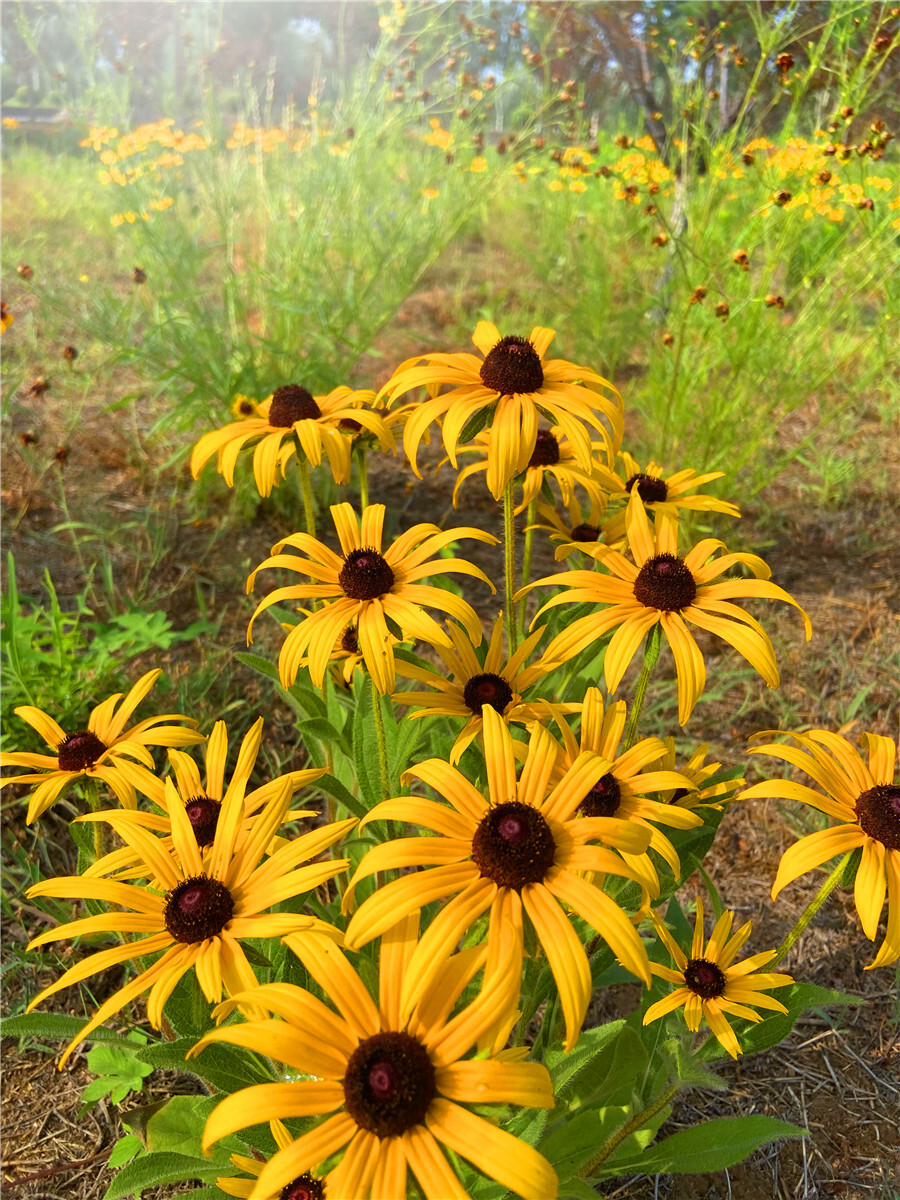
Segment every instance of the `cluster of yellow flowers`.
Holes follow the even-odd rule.
[[[71,734],[32,705],[15,710],[47,743],[50,754],[4,753],[0,764],[28,770],[2,782],[35,785],[28,820],[39,818],[75,780],[109,788],[122,806],[81,816],[121,841],[78,876],[38,882],[28,896],[101,900],[115,908],[39,934],[31,948],[89,933],[125,933],[124,942],[73,965],[31,1003],[118,964],[143,959],[140,971],[101,1005],[62,1056],[123,1007],[146,992],[149,1022],[158,1029],[177,983],[192,972],[218,1026],[191,1043],[190,1057],[222,1042],[285,1065],[279,1079],[237,1088],[219,1100],[202,1135],[205,1148],[251,1125],[270,1120],[276,1149],[269,1159],[233,1155],[234,1174],[217,1180],[227,1194],[261,1200],[283,1197],[402,1200],[410,1171],[429,1200],[467,1195],[453,1153],[524,1200],[553,1200],[560,1188],[555,1168],[538,1149],[474,1110],[488,1103],[551,1109],[556,1101],[550,1071],[510,1034],[534,1015],[524,979],[550,981],[546,1042],[560,1013],[564,1051],[576,1048],[593,992],[588,938],[649,988],[655,976],[664,994],[644,1007],[644,1026],[682,1010],[690,1032],[704,1022],[729,1055],[742,1052],[733,1022],[789,1010],[769,993],[793,982],[772,969],[791,943],[737,960],[752,931],[723,910],[707,939],[700,900],[692,936],[671,930],[661,913],[660,861],[679,884],[687,873],[674,842],[746,796],[776,796],[809,804],[840,823],[800,840],[783,858],[772,893],[836,855],[859,852],[855,896],[864,933],[874,941],[886,898],[889,925],[873,967],[900,959],[900,788],[894,780],[896,747],[889,738],[864,734],[865,759],[845,738],[816,729],[752,748],[806,771],[817,790],[778,778],[744,790],[698,747],[679,765],[673,739],[636,736],[643,689],[630,707],[613,697],[643,642],[643,688],[664,640],[674,659],[682,725],[705,688],[706,666],[692,628],[720,638],[744,656],[771,687],[779,684],[774,649],[761,624],[734,601],[745,597],[784,601],[803,612],[754,553],[729,553],[717,538],[684,547],[678,519],[683,511],[739,513],[701,489],[722,474],[641,465],[624,449],[624,402],[615,387],[589,367],[547,356],[555,331],[537,326],[524,338],[481,320],[472,337],[478,353],[423,353],[399,365],[379,394],[340,387],[325,395],[288,383],[261,403],[239,396],[235,421],[200,438],[190,461],[195,478],[212,457],[230,485],[242,450],[252,447],[254,475],[262,495],[298,465],[308,527],[283,539],[254,571],[292,571],[301,581],[269,592],[250,622],[277,604],[307,603],[282,643],[278,672],[284,688],[341,686],[358,672],[373,728],[380,785],[365,782],[359,757],[353,793],[324,767],[280,775],[247,792],[262,742],[262,718],[247,733],[229,779],[227,728],[217,721],[206,745],[204,771],[184,748],[204,740],[181,713],[129,723],[161,674],[156,670],[92,710],[85,729]],[[460,452],[475,452],[490,491],[503,502],[506,603],[490,630],[462,595],[426,582],[448,572],[494,585],[474,562],[446,555],[462,539],[497,544],[484,529],[417,523],[387,542],[385,505],[337,503],[330,509],[337,549],[316,537],[309,472],[326,460],[338,484],[348,483],[355,460],[362,492],[366,449],[392,450],[399,429],[411,471],[434,424],[454,469]],[[415,761],[397,778],[390,773],[383,702],[462,723],[450,755]],[[517,488],[531,520],[544,516],[561,560],[580,552],[591,566],[516,585],[513,516]],[[282,940],[326,999],[280,979],[259,984],[260,956],[241,944],[252,939]],[[290,837],[291,796],[304,786],[343,798],[350,815]],[[566,702],[551,695],[549,677],[584,651],[600,654],[606,691],[587,685]],[[533,588],[558,586],[520,643],[519,603]],[[540,648],[544,612],[575,603],[584,607]],[[437,671],[398,646],[427,643],[443,661]],[[169,776],[158,775],[150,747],[168,746]],[[553,478],[566,511],[538,503]],[[377,939],[377,960],[355,955]],[[608,881],[634,884],[631,901]],[[395,690],[398,674],[423,690]],[[316,915],[296,911],[316,893]],[[310,1118],[298,1133],[282,1122]],[[423,930],[423,912],[440,903]]]

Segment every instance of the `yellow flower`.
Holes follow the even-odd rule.
[[[200,987],[210,1004],[218,1003],[223,994],[236,995],[255,985],[256,977],[240,945],[240,939],[278,937],[299,930],[312,930],[340,939],[340,933],[316,918],[292,913],[267,914],[264,909],[313,889],[347,868],[348,858],[310,863],[355,824],[354,818],[326,826],[290,842],[261,863],[273,831],[282,825],[292,790],[287,778],[258,815],[252,834],[238,847],[238,833],[246,817],[241,788],[232,792],[219,817],[209,860],[205,863],[185,808],[171,802],[173,849],[167,851],[157,838],[133,822],[131,813],[111,811],[91,815],[106,820],[142,863],[141,875],[166,889],[163,895],[154,887],[80,876],[54,878],[29,888],[28,896],[103,900],[117,907],[110,912],[67,923],[32,940],[28,949],[88,933],[111,932],[137,935],[116,948],[96,952],[74,966],[30,1002],[29,1011],[52,994],[117,964],[162,952],[162,956],[108,998],[69,1045],[59,1061],[60,1069],[76,1046],[112,1015],[149,989],[147,1016],[154,1029],[160,1027],[164,1006],[179,980],[194,967]],[[250,1003],[241,1007],[250,1016],[260,1012]]]
[[[483,729],[483,706],[491,706],[506,723],[515,722],[524,724],[577,711],[579,706],[572,704],[555,704],[539,699],[524,701],[521,694],[549,672],[539,663],[525,665],[543,632],[543,626],[524,640],[513,655],[503,659],[503,613],[495,621],[484,662],[479,661],[475,646],[466,631],[455,625],[448,625],[452,648],[435,647],[446,668],[443,674],[403,661],[397,663],[397,674],[430,686],[431,691],[398,691],[390,697],[395,704],[419,707],[419,711],[408,714],[408,719],[427,716],[446,715],[468,718],[451,749],[450,762],[455,765],[465,750]]]
[[[774,973],[754,974],[758,969],[775,957],[775,949],[759,953],[735,964],[734,958],[750,936],[751,922],[747,922],[731,937],[733,912],[726,910],[718,920],[708,941],[704,946],[703,902],[698,898],[694,933],[689,959],[656,914],[651,914],[657,934],[668,950],[678,969],[674,970],[651,961],[650,968],[653,974],[678,985],[672,993],[649,1007],[642,1020],[645,1025],[683,1006],[686,1025],[691,1032],[697,1032],[703,1018],[721,1045],[735,1059],[741,1052],[740,1044],[725,1014],[729,1014],[758,1023],[762,1018],[751,1006],[783,1013],[787,1012],[785,1006],[764,992],[791,984],[794,980],[787,974]]]
[[[351,461],[349,444],[337,427],[342,420],[352,419],[375,436],[384,450],[396,451],[393,436],[381,416],[367,407],[373,397],[371,390],[354,391],[342,385],[326,395],[314,396],[299,384],[290,384],[278,389],[258,406],[256,414],[204,435],[194,447],[191,458],[191,472],[196,479],[212,454],[218,454],[217,468],[229,486],[233,486],[235,465],[241,450],[248,441],[256,440],[253,458],[254,476],[260,496],[268,496],[276,484],[279,472],[284,476],[286,464],[300,450],[312,466],[319,466],[324,450],[337,483],[345,483],[350,479]]]
[[[678,516],[678,510],[718,512],[739,518],[740,512],[734,504],[706,495],[690,494],[703,485],[724,476],[724,472],[711,472],[699,475],[692,469],[685,469],[665,477],[663,468],[651,460],[643,470],[632,454],[622,450],[619,455],[623,469],[621,475],[609,470],[600,463],[595,469],[596,477],[608,491],[610,499],[627,500],[636,487],[646,509],[652,512],[664,512],[671,516]]]
[[[459,437],[474,418],[483,416],[490,429],[486,485],[497,500],[512,478],[525,469],[536,447],[540,415],[554,422],[572,444],[573,454],[584,472],[591,472],[592,447],[585,423],[598,430],[612,459],[623,434],[623,405],[614,386],[594,372],[561,359],[544,359],[555,331],[540,327],[533,328],[528,339],[517,336],[501,336],[494,323],[479,321],[472,339],[484,358],[466,353],[430,353],[402,364],[378,394],[392,404],[404,393],[424,385],[430,393],[405,423],[403,445],[415,473],[420,475],[416,462],[418,444],[431,423],[443,417],[442,442],[455,469]],[[599,393],[606,388],[614,394],[614,401]],[[446,384],[452,389],[442,395],[435,394]],[[598,410],[610,425],[608,429],[597,414]]]
[[[429,558],[446,545],[463,537],[496,544],[496,537],[475,528],[462,527],[443,531],[433,524],[417,524],[403,534],[382,554],[384,504],[365,507],[359,521],[350,504],[344,503],[330,507],[343,557],[304,532],[292,535],[273,546],[272,555],[251,573],[247,586],[251,590],[258,571],[274,567],[290,569],[319,582],[278,588],[263,600],[254,613],[248,629],[248,643],[256,617],[273,604],[315,597],[326,603],[290,631],[279,655],[279,672],[285,688],[292,684],[307,651],[311,679],[320,687],[335,642],[347,625],[356,622],[359,647],[376,688],[384,695],[394,690],[395,666],[388,620],[396,623],[405,635],[438,645],[451,645],[450,639],[422,606],[437,607],[459,620],[475,639],[481,632],[480,619],[468,603],[450,591],[419,583],[419,579],[447,572],[463,573],[482,580],[495,590],[481,569],[461,559]],[[279,553],[288,546],[310,557]]]
[[[577,740],[565,720],[559,723],[564,743],[550,780],[555,783],[574,765],[580,755],[591,752],[609,762],[609,769],[582,798],[577,812],[588,818],[616,818],[643,828],[649,837],[648,846],[665,860],[677,881],[681,876],[681,864],[674,846],[655,826],[661,825],[684,830],[702,825],[702,818],[689,811],[648,798],[648,794],[668,788],[691,788],[691,780],[677,771],[657,768],[656,763],[666,745],[657,737],[644,738],[622,753],[618,753],[626,722],[626,705],[624,701],[613,702],[605,709],[600,691],[594,687],[587,689],[582,708],[580,735]],[[656,897],[660,890],[658,874],[648,853],[620,850],[620,854],[649,896]]]
[[[587,921],[604,939],[625,967],[649,984],[649,965],[643,944],[629,918],[605,892],[578,872],[612,873],[641,882],[621,858],[605,847],[588,844],[597,840],[633,854],[641,854],[650,842],[647,830],[614,818],[579,816],[579,805],[612,764],[594,753],[581,754],[553,788],[549,782],[559,747],[545,727],[535,723],[518,781],[513,737],[500,714],[486,704],[482,710],[488,798],[455,769],[439,759],[430,759],[407,771],[401,782],[417,779],[443,796],[452,808],[418,797],[395,797],[376,806],[359,826],[374,820],[398,820],[436,830],[442,836],[401,838],[377,846],[366,854],[345,891],[343,907],[352,909],[356,884],[373,873],[396,868],[425,867],[378,888],[351,918],[345,938],[348,948],[358,948],[386,931],[398,919],[436,900],[452,896],[431,922],[412,958],[400,1009],[405,1015],[432,981],[441,958],[482,914],[489,911],[488,952],[494,955],[502,926],[509,921],[520,932],[527,914],[555,977],[566,1025],[565,1050],[570,1050],[577,1040],[592,992],[587,954],[562,905]],[[509,968],[519,980],[521,958]]]
[[[662,803],[688,809],[709,808],[721,810],[724,804],[738,798],[734,793],[747,782],[743,777],[736,777],[716,783],[708,783],[721,769],[721,762],[704,762],[710,747],[706,742],[697,747],[691,754],[687,763],[677,766],[677,757],[674,739],[668,736],[664,740],[666,751],[656,764],[658,770],[677,770],[689,780],[692,786],[689,790],[681,786],[660,797]]]
[[[325,1194],[344,1200],[407,1196],[410,1169],[428,1200],[459,1200],[468,1195],[439,1145],[465,1158],[474,1168],[525,1200],[556,1200],[559,1182],[551,1165],[533,1148],[465,1105],[511,1104],[550,1109],[554,1105],[550,1075],[542,1064],[518,1061],[496,1047],[498,1022],[504,1042],[518,993],[516,958],[521,952],[513,929],[505,929],[500,955],[486,962],[483,945],[437,962],[431,983],[408,1013],[399,1002],[417,954],[418,919],[407,916],[385,932],[380,946],[378,1004],[341,950],[322,936],[288,936],[285,940],[337,1012],[308,991],[287,983],[263,986],[223,1004],[216,1015],[223,1017],[238,1003],[251,1003],[278,1018],[224,1026],[203,1037],[191,1053],[224,1041],[286,1063],[286,1081],[257,1085],[228,1095],[209,1116],[203,1136],[204,1148],[246,1126],[279,1117],[320,1116],[327,1118],[284,1146],[264,1165],[249,1195],[252,1200],[291,1196],[290,1182],[345,1149],[339,1162],[325,1177]],[[454,1016],[450,1015],[466,986],[483,966],[485,974],[481,992]],[[477,1058],[462,1057],[476,1044],[483,1053]]]
[[[36,768],[38,773],[5,778],[0,784],[39,783],[30,799],[27,820],[29,825],[47,810],[73,780],[83,776],[104,782],[125,807],[136,808],[135,790],[122,769],[123,756],[134,758],[152,770],[154,764],[146,746],[183,746],[205,741],[204,736],[192,730],[162,723],[174,720],[196,726],[196,721],[181,714],[167,714],[145,719],[126,729],[128,719],[162,674],[161,668],[148,672],[139,679],[124,698],[121,693],[109,697],[91,711],[85,730],[68,734],[48,715],[33,706],[20,706],[13,711],[31,726],[55,753],[50,755],[17,752],[0,754],[0,766],[22,766]]]
[[[787,734],[800,746],[771,743],[753,746],[749,752],[774,756],[802,770],[818,785],[818,789],[778,778],[751,786],[737,799],[765,796],[801,801],[841,823],[800,838],[782,857],[772,891],[773,900],[790,881],[837,856],[861,847],[861,857],[855,880],[855,903],[865,935],[874,942],[886,896],[888,901],[887,931],[883,942],[869,969],[887,965],[900,959],[900,784],[895,777],[896,747],[891,738],[865,732],[860,739],[867,751],[868,763],[848,740],[827,730],[814,729],[804,733]]]
[[[245,1155],[231,1154],[231,1164],[254,1178],[250,1179],[233,1176],[216,1178],[216,1185],[224,1194],[244,1200],[249,1200],[254,1190],[256,1181],[265,1167],[265,1161]],[[283,1197],[287,1200],[325,1200],[325,1179],[304,1171],[279,1191],[277,1200]],[[286,1126],[279,1119],[272,1119],[269,1123],[272,1136],[279,1150],[286,1150],[295,1141]]]
[[[286,773],[245,794],[250,777],[255,768],[261,743],[263,718],[259,718],[244,737],[235,767],[226,788],[225,782],[228,753],[228,740],[225,722],[217,721],[204,748],[206,781],[202,779],[197,765],[188,754],[172,749],[167,753],[176,781],[163,781],[138,764],[123,760],[119,770],[138,792],[148,797],[163,813],[130,811],[128,820],[163,836],[160,842],[167,851],[172,847],[172,825],[171,806],[176,803],[184,809],[201,851],[211,852],[221,812],[236,791],[243,797],[245,819],[238,838],[238,845],[252,829],[258,812],[288,781],[291,794],[313,783],[326,773],[324,769],[310,769]],[[140,857],[126,845],[101,858],[83,873],[87,876],[105,876],[115,872],[119,878],[133,876]],[[300,809],[287,812],[283,820],[290,821],[302,816],[319,815],[313,810]],[[273,836],[271,853],[284,843],[284,839]],[[85,820],[100,820],[100,814],[86,815]]]
[[[11,325],[14,321],[13,315],[5,302],[0,302],[0,333],[5,332]]]
[[[487,160],[483,157],[480,156],[473,159],[469,169],[472,173],[483,173],[487,171]]]
[[[438,197],[439,191],[434,188],[426,188],[421,191],[421,196],[427,200],[430,200]]]
[[[581,485],[593,502],[600,503],[604,494],[594,472],[583,470],[570,442],[564,436],[559,426],[549,430],[538,429],[535,447],[526,465],[522,482],[523,497],[513,512],[520,513],[541,495],[546,475],[550,475],[557,481],[563,504],[570,504],[575,487]],[[491,434],[483,430],[477,435],[473,445],[459,448],[458,453],[476,453],[480,459],[463,468],[458,474],[453,494],[453,505],[457,506],[459,490],[466,480],[476,474],[487,471],[489,467]],[[590,442],[594,455],[600,455],[606,450],[603,442]]]
[[[590,602],[606,607],[575,621],[555,637],[543,652],[546,662],[563,663],[612,629],[616,630],[605,652],[604,673],[608,692],[614,693],[645,636],[658,623],[673,652],[678,680],[679,724],[685,724],[705,687],[706,671],[702,655],[685,622],[689,622],[718,636],[734,647],[760,674],[771,688],[779,685],[779,675],[771,642],[758,622],[730,600],[739,597],[778,599],[795,606],[803,617],[808,641],[813,631],[805,612],[788,593],[768,580],[771,571],[760,557],[751,554],[731,553],[715,559],[713,555],[725,545],[717,539],[703,539],[682,558],[678,553],[678,520],[667,515],[657,514],[654,534],[651,530],[640,493],[633,489],[626,513],[626,535],[632,560],[602,544],[585,545],[584,552],[607,568],[609,576],[592,571],[573,571],[547,577],[520,590],[519,597],[534,587],[562,583],[568,590],[555,595],[536,614],[535,621],[548,608],[567,603]],[[711,582],[737,562],[749,567],[755,578]]]
[[[583,550],[585,544],[604,542],[619,550],[624,544],[624,529],[620,535],[620,541],[612,534],[613,524],[619,525],[618,518],[604,520],[607,508],[605,493],[599,498],[592,499],[587,512],[573,492],[567,503],[567,520],[563,519],[554,507],[541,501],[537,503],[536,513],[542,520],[533,525],[535,529],[547,530],[550,534],[550,541],[558,544],[554,555],[558,562],[564,560],[575,550]]]

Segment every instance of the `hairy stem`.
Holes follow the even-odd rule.
[[[515,566],[515,531],[513,510],[514,506],[513,493],[514,485],[511,479],[505,489],[503,498],[504,514],[504,553],[505,569],[506,621],[510,655],[515,652],[518,642],[518,630],[516,606],[513,597],[516,591]]]
[[[644,659],[629,717],[625,739],[625,751],[629,749],[636,739],[639,719],[642,710],[651,673],[659,658],[661,639],[661,627],[659,622],[653,625],[646,638],[644,650]]]
[[[311,484],[309,462],[298,444],[296,455],[300,476],[305,519],[306,531],[311,537],[316,537],[315,509]]]
[[[530,570],[532,554],[534,532],[533,525],[535,519],[536,505],[536,500],[532,500],[527,507],[525,538],[522,569],[521,586],[526,587],[530,581]],[[526,602],[522,600],[522,612],[521,635],[525,637],[527,630]]]
[[[381,801],[383,802],[390,797],[390,780],[385,731],[382,711],[380,694],[370,679],[371,686],[373,717],[375,727],[379,761],[381,788]]]
[[[766,970],[770,970],[785,957],[830,895],[842,880],[846,867],[852,855],[852,851],[840,859],[837,865],[779,946],[774,957],[766,966]]]
[[[583,1168],[577,1174],[582,1178],[589,1178],[596,1170],[629,1136],[651,1120],[669,1104],[679,1090],[678,1084],[673,1084],[649,1107],[637,1113],[623,1126],[612,1134],[603,1145],[598,1154]]]
[[[365,446],[361,441],[354,450],[354,455],[357,461],[361,510],[365,509],[369,504],[369,494]]]

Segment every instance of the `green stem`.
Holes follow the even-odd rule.
[[[777,949],[775,956],[766,966],[766,971],[770,970],[785,957],[801,935],[832,892],[841,882],[846,867],[852,855],[852,851],[842,858],[822,886],[819,891],[803,912],[798,920]]]
[[[306,528],[307,533],[312,537],[316,536],[315,510],[311,484],[309,464],[304,453],[298,443],[296,455],[300,476]]]
[[[659,657],[661,641],[661,628],[660,623],[656,622],[648,633],[645,643],[643,664],[639,677],[634,698],[629,716],[625,740],[625,751],[629,750],[636,739],[638,723],[645,699],[649,679]]]
[[[373,716],[375,727],[379,761],[381,788],[381,801],[389,800],[391,790],[386,741],[380,695],[370,678],[372,698]]]
[[[532,500],[528,506],[526,516],[525,542],[523,557],[521,585],[524,589],[530,581],[530,570],[532,554],[534,531],[533,525],[536,511],[536,500]],[[523,601],[522,610],[521,634],[524,639],[526,633],[527,618],[525,602]]]
[[[109,829],[106,823],[102,821],[92,822],[93,827],[94,849],[95,862],[102,858],[108,852],[109,836]],[[84,776],[82,786],[84,797],[92,814],[101,811],[101,805],[99,793],[99,786],[96,780],[89,776]]]
[[[632,1134],[655,1117],[672,1100],[679,1090],[679,1084],[673,1084],[648,1108],[636,1114],[623,1126],[611,1135],[603,1145],[597,1156],[578,1172],[579,1178],[589,1178],[604,1161]]]
[[[516,606],[513,599],[516,590],[515,571],[514,515],[513,511],[514,505],[513,495],[514,485],[511,478],[505,489],[503,498],[504,512],[505,589],[506,593],[506,623],[510,655],[515,652],[518,642],[518,632]]]
[[[360,505],[361,511],[367,507],[369,503],[369,493],[366,460],[366,451],[364,443],[360,442],[354,451],[358,468],[360,499]]]

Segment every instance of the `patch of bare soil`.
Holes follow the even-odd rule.
[[[90,563],[61,525],[80,521],[100,530],[121,598],[152,599],[181,629],[198,617],[198,593],[223,620],[216,644],[196,641],[147,659],[178,679],[217,654],[224,686],[240,697],[239,721],[266,715],[268,737],[282,769],[297,768],[303,760],[289,713],[259,679],[234,661],[230,652],[242,649],[251,602],[242,594],[245,577],[295,519],[282,503],[262,507],[243,525],[235,519],[231,498],[218,482],[209,485],[209,512],[199,520],[186,501],[191,485],[185,467],[157,471],[174,447],[146,440],[153,413],[132,417],[105,407],[135,385],[127,380],[97,388],[73,424],[65,383],[36,400],[22,391],[8,408],[3,494],[7,548],[15,553],[20,592],[38,599],[46,567],[65,603],[81,592]],[[607,1200],[766,1200],[802,1198],[884,1200],[897,1194],[900,1033],[894,972],[862,970],[872,956],[848,895],[835,895],[795,948],[786,966],[797,978],[866,997],[862,1006],[809,1015],[777,1051],[719,1068],[731,1084],[728,1093],[690,1093],[677,1104],[664,1133],[716,1116],[764,1112],[809,1128],[810,1138],[771,1146],[732,1171],[694,1177],[620,1180],[606,1189]],[[811,615],[817,638],[807,647],[798,613],[784,604],[760,606],[782,668],[782,688],[771,693],[752,672],[736,672],[737,656],[721,642],[701,641],[712,680],[723,679],[698,706],[688,734],[726,765],[746,762],[747,737],[763,729],[820,726],[897,734],[896,650],[900,639],[900,562],[895,551],[900,501],[874,497],[824,516],[794,503],[787,478],[761,509],[745,513],[740,532],[748,545],[758,533],[774,576]],[[3,1191],[18,1200],[95,1199],[109,1183],[103,1164],[117,1133],[117,1116],[102,1103],[80,1118],[78,1097],[89,1076],[82,1054],[58,1077],[48,1056],[5,1046]],[[754,947],[776,946],[819,886],[815,875],[798,880],[774,906],[768,894],[779,857],[797,836],[796,817],[770,801],[737,805],[727,814],[707,867],[726,903],[754,919]],[[395,528],[425,520],[501,532],[499,511],[479,484],[472,481],[453,510],[448,468],[432,473],[442,455],[434,443],[422,452],[423,481],[414,481],[400,459],[378,458],[370,466],[371,499],[385,503]],[[400,358],[433,346],[459,310],[460,293],[437,287],[412,299],[366,382],[380,381]],[[6,944],[21,943],[40,929],[43,915],[13,897]],[[6,989],[5,1006],[15,1009],[47,979],[20,969]],[[498,580],[496,550],[478,543],[463,543],[462,552]],[[537,538],[532,579],[556,572],[551,546]],[[493,618],[503,601],[475,583],[470,597],[485,618]],[[627,993],[612,989],[597,1005],[598,1020],[634,1003]],[[261,624],[257,651],[275,658],[279,631]],[[17,818],[6,822],[5,845],[28,836]],[[63,819],[49,816],[50,837],[63,842]],[[162,1095],[172,1089],[172,1077],[154,1078],[151,1087]],[[214,716],[229,698],[212,690],[208,699]],[[896,470],[896,447],[885,446],[886,463]],[[772,764],[759,763],[747,773],[754,780]],[[664,654],[659,670],[661,680],[673,674]],[[856,700],[866,720],[846,717]],[[37,373],[38,361],[20,364]]]

